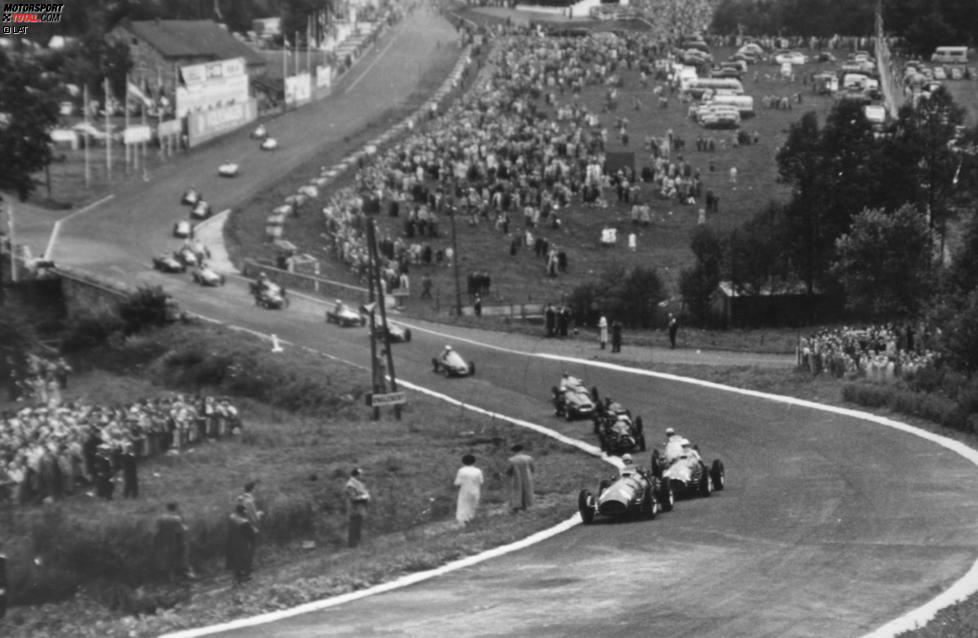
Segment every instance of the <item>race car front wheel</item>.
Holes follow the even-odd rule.
[[[594,499],[591,493],[587,490],[580,490],[578,503],[580,515],[584,524],[590,524],[594,521],[595,515]]]

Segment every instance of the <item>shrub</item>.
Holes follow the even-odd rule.
[[[931,393],[915,392],[904,386],[882,386],[863,383],[848,383],[843,386],[842,394],[845,401],[872,408],[886,407],[900,413],[927,419],[933,422],[957,429],[964,429],[966,420],[959,403],[940,395]]]
[[[125,334],[134,334],[148,327],[162,326],[168,323],[170,317],[172,302],[161,286],[143,286],[119,303],[119,315],[125,325]]]

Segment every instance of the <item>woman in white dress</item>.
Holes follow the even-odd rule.
[[[482,471],[474,466],[476,459],[472,454],[466,454],[462,459],[463,466],[458,471],[453,485],[459,487],[457,503],[456,521],[463,526],[474,518],[480,501],[481,489],[484,479]]]

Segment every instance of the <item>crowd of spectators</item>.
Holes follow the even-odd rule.
[[[656,196],[691,206],[704,196],[700,171],[681,155],[686,143],[671,132],[646,139],[640,175],[632,167],[608,168],[606,150],[610,127],[628,147],[628,118],[605,115],[616,109],[615,92],[623,83],[624,70],[640,70],[643,83],[657,74],[652,62],[667,51],[661,40],[648,34],[632,33],[613,38],[599,36],[541,38],[537,34],[511,33],[503,34],[473,88],[442,115],[428,121],[394,146],[370,156],[357,171],[355,186],[334,192],[324,209],[327,248],[358,275],[366,276],[365,214],[388,214],[403,231],[399,237],[386,239],[382,268],[395,275],[414,266],[452,265],[456,257],[445,238],[446,215],[454,215],[458,222],[485,229],[488,242],[497,242],[501,254],[533,249],[550,277],[565,272],[571,257],[554,239],[563,226],[562,211],[574,202],[604,209],[612,201],[629,208],[636,204],[635,221],[643,221],[639,183],[645,181]],[[599,113],[580,98],[587,86],[607,93]]]
[[[892,324],[856,328],[845,327],[821,330],[807,337],[800,339],[797,352],[798,366],[814,375],[826,373],[838,378],[864,376],[872,381],[887,382],[899,377],[911,378],[921,370],[936,363],[938,356],[936,352],[926,347],[929,336],[925,329],[922,339],[918,338],[919,329],[909,324],[901,328]]]
[[[127,405],[103,405],[81,401],[62,402],[57,378],[64,366],[32,355],[30,368],[54,369],[56,393],[49,390],[50,383],[36,384],[45,391],[18,397],[26,406],[0,414],[0,502],[29,503],[61,498],[75,492],[77,488],[93,486],[99,497],[111,498],[119,473],[125,484],[124,496],[138,496],[136,465],[139,459],[166,453],[177,453],[183,448],[206,440],[230,436],[242,427],[238,411],[227,399],[204,396],[176,395],[143,400]]]

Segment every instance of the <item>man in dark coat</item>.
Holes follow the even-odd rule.
[[[613,320],[611,328],[612,346],[611,353],[617,353],[621,351],[622,337],[622,326],[618,320]]]
[[[251,579],[257,531],[246,515],[246,506],[242,503],[238,503],[228,519],[228,535],[226,549],[226,568],[232,572],[235,583],[240,584]]]
[[[114,488],[112,481],[113,473],[110,455],[110,451],[106,445],[100,445],[98,453],[94,458],[93,472],[95,480],[97,496],[108,500],[112,499]]]
[[[189,578],[194,578],[194,574],[189,567],[187,534],[188,528],[179,512],[177,503],[171,502],[166,504],[166,511],[157,518],[154,544],[158,565],[172,583],[177,575]]]
[[[553,306],[548,304],[545,310],[545,316],[546,336],[550,337],[554,336],[556,324],[556,312]]]
[[[123,477],[123,498],[138,498],[138,484],[137,461],[134,449],[132,444],[126,444],[121,459],[121,466]]]
[[[675,349],[676,345],[676,341],[678,330],[678,319],[671,313],[669,317],[668,328],[668,333],[670,345],[670,349]]]

